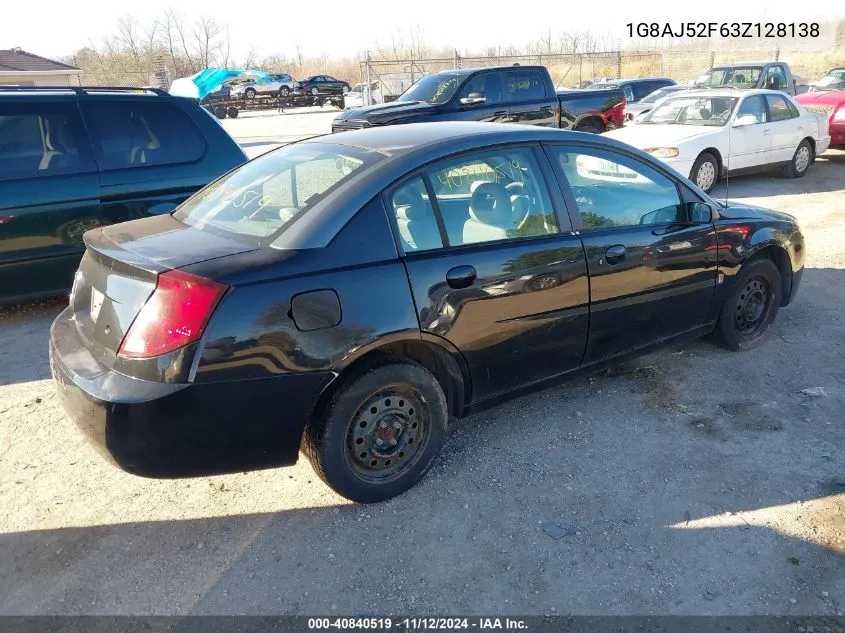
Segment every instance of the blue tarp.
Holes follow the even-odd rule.
[[[205,69],[185,79],[190,80],[196,87],[196,95],[183,95],[186,96],[194,96],[201,100],[211,93],[218,89],[222,83],[233,78],[245,75],[255,78],[258,83],[263,83],[269,81],[271,77],[269,73],[257,70],[235,70],[211,68],[213,69]],[[173,83],[182,82],[185,80],[177,80]],[[176,92],[184,92],[184,88],[181,89]],[[171,93],[175,92],[171,86]]]

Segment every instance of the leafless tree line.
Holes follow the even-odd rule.
[[[120,19],[113,35],[79,50],[64,60],[86,70],[85,82],[90,84],[102,81],[125,82],[140,84],[151,82],[153,74],[163,63],[171,78],[188,76],[202,69],[212,67],[248,68],[276,72],[287,72],[298,78],[311,74],[329,74],[350,80],[358,79],[363,52],[355,57],[331,58],[324,54],[307,54],[297,41],[292,56],[279,53],[259,58],[254,49],[248,49],[241,58],[235,57],[228,26],[209,16],[188,19],[169,8],[158,18],[143,24],[131,15]],[[428,46],[423,28],[416,26],[408,29],[399,29],[377,39],[368,54],[373,61],[418,60],[429,58],[474,57],[490,57],[588,54],[619,49],[621,42],[606,34],[598,34],[590,31],[554,33],[550,27],[536,39],[521,46],[491,46],[478,51]],[[652,50],[662,46],[659,41],[640,41],[636,48]],[[845,29],[841,23],[828,25],[834,32]]]

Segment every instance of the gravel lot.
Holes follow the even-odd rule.
[[[800,218],[808,240],[808,267],[797,303],[782,311],[770,342],[750,353],[730,354],[701,341],[667,350],[600,374],[584,376],[455,423],[445,454],[422,484],[392,502],[366,507],[350,505],[320,483],[305,460],[293,468],[237,475],[170,481],[137,479],[104,463],[56,406],[47,363],[47,330],[63,302],[27,304],[0,313],[0,614],[458,614],[836,614],[845,610],[845,383],[841,366],[845,351],[845,153],[828,152],[801,181],[755,176],[731,180],[731,197],[792,212]],[[335,111],[309,115],[250,115],[223,123],[254,154],[297,136],[325,132]],[[824,396],[801,393],[820,386]]]

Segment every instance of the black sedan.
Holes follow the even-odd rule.
[[[350,85],[346,82],[330,76],[321,75],[309,76],[299,81],[295,89],[298,92],[315,96],[322,95],[344,95],[350,91]]]
[[[192,197],[173,213],[90,231],[84,237],[87,248],[67,307],[51,326],[50,363],[66,411],[102,452],[128,472],[154,477],[197,475],[293,464],[301,446],[324,481],[342,495],[360,502],[382,501],[409,489],[430,468],[444,441],[448,421],[587,367],[692,337],[711,335],[730,350],[743,350],[762,342],[780,309],[795,298],[804,266],[804,238],[792,216],[758,208],[720,205],[672,169],[639,150],[600,136],[508,124],[433,123],[369,129],[314,138],[283,147],[241,166]]]

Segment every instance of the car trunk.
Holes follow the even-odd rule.
[[[120,224],[86,233],[84,237],[86,249],[76,276],[70,302],[77,328],[88,349],[99,363],[109,369],[113,368],[118,350],[133,321],[156,288],[158,277],[163,272],[207,260],[255,250],[255,246],[224,237],[183,224],[168,214]]]

